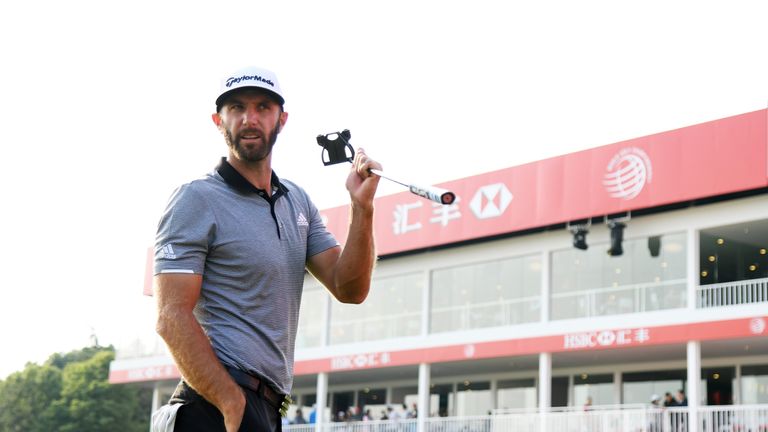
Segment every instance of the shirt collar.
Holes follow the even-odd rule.
[[[256,187],[241,175],[226,159],[226,157],[222,157],[220,162],[216,168],[217,171],[229,186],[243,193],[256,193],[263,196],[267,192],[264,190]],[[271,184],[274,192],[285,193],[289,191],[287,187],[281,183],[279,178],[273,169],[271,176]]]

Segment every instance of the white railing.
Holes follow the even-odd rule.
[[[648,408],[636,405],[605,407],[595,407],[587,411],[580,409],[551,410],[543,412],[533,411],[499,411],[487,416],[449,417],[435,417],[426,419],[423,430],[419,430],[418,419],[398,420],[394,421],[382,420],[363,422],[329,423],[321,425],[294,425],[282,426],[285,432],[492,432],[698,432],[768,432],[768,404],[759,405],[705,406],[694,410],[688,407],[660,408]]]
[[[699,286],[697,289],[697,308],[704,308],[763,302],[768,302],[768,278],[745,280],[723,283]]]
[[[579,318],[642,312],[685,307],[685,289],[687,280],[683,278],[663,281],[622,285],[614,287],[603,287],[581,290],[555,293],[551,295],[554,310],[558,309],[556,302],[563,302],[570,305],[567,309],[574,315],[560,317],[554,316],[554,319]],[[575,305],[567,302],[575,300]]]

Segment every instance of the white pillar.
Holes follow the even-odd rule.
[[[322,429],[322,424],[330,420],[325,418],[326,414],[326,410],[328,389],[328,373],[319,373],[317,377],[316,398],[316,420],[315,431],[320,432]]]
[[[546,410],[551,407],[551,390],[552,372],[551,367],[552,357],[552,353],[539,353],[539,367],[538,390],[539,401],[538,401],[539,411]]]
[[[742,402],[742,387],[741,383],[742,379],[741,372],[741,364],[735,364],[735,376],[733,381],[734,385],[733,392],[733,405],[740,405]]]
[[[491,412],[498,408],[497,394],[498,392],[497,383],[499,382],[495,379],[492,379],[490,383],[491,401]]]
[[[321,432],[323,423],[331,420],[326,418],[326,411],[328,391],[328,373],[320,373],[317,375],[316,394],[316,408],[315,406],[316,420],[315,431]],[[331,317],[332,300],[330,294],[326,291],[322,303],[321,301],[322,312],[321,325],[320,346],[326,346],[330,345]]]
[[[701,360],[701,347],[699,341],[689,341],[687,344],[687,378],[688,390],[687,394],[689,417],[689,431],[698,431],[698,409],[700,405],[700,400]]]
[[[618,371],[614,371],[613,376],[613,403],[618,405],[623,403],[622,398],[622,390],[623,384],[622,377],[622,373]]]
[[[689,228],[687,231],[687,254],[686,259],[687,281],[687,308],[694,310],[697,308],[697,304],[700,268],[699,259],[699,234],[697,230],[693,228]]]
[[[449,402],[448,400],[449,407],[448,412],[448,416],[457,416],[459,411],[458,402],[458,384],[455,380],[452,384],[452,391],[449,397]]]
[[[551,368],[552,360],[552,353],[539,353],[539,372],[538,385],[539,407],[540,431],[545,432],[547,431],[547,423],[548,413],[551,406],[551,400],[552,372]]]
[[[426,421],[429,416],[430,410],[429,401],[430,403],[430,380],[431,368],[430,364],[424,363],[419,364],[418,387],[418,403],[417,432],[423,432],[427,430],[427,425]]]
[[[151,407],[150,418],[151,419],[154,412],[158,410],[162,404],[160,400],[160,382],[155,382],[153,387]],[[152,425],[150,425],[150,432],[152,429]]]

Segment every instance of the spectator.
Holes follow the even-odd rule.
[[[309,424],[315,424],[316,422],[316,413],[317,409],[316,408],[316,404],[313,404],[313,408],[309,416]]]
[[[306,424],[307,422],[305,418],[303,417],[303,413],[301,407],[296,410],[295,418],[294,416],[293,424]]]
[[[407,411],[406,418],[410,418],[409,419],[418,417],[418,413],[417,404],[413,402],[411,410]]]

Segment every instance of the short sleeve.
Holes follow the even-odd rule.
[[[308,197],[307,199],[310,217],[309,224],[309,228],[307,244],[307,258],[331,248],[340,245],[331,232],[329,232],[318,210]]]
[[[154,253],[154,274],[167,273],[188,273],[203,274],[205,262],[215,225],[215,221],[213,213],[206,201],[198,191],[190,184],[185,184],[176,190],[172,195],[158,225],[155,242]]]

